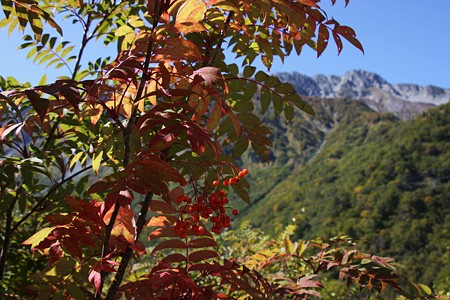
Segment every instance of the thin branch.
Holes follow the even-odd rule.
[[[80,48],[77,58],[76,64],[75,65],[74,70],[72,74],[72,80],[75,80],[77,73],[78,72],[81,65],[81,60],[85,49],[89,40],[88,39],[89,28],[91,24],[91,14],[88,14],[88,18],[87,19],[86,24],[84,27],[84,31]]]
[[[224,27],[221,34],[220,39],[212,54],[209,58],[209,59],[204,61],[203,65],[204,67],[209,66],[214,62],[218,54],[222,47],[223,42],[225,38],[226,32],[227,32],[232,18],[233,18],[234,14],[234,12],[232,11],[230,11],[225,21],[224,26]]]
[[[0,256],[0,280],[4,280],[4,275],[6,268],[6,262],[9,246],[13,232],[12,226],[12,222],[13,216],[12,216],[15,204],[16,204],[19,198],[19,196],[23,188],[23,182],[21,182],[18,189],[16,190],[16,194],[6,213],[6,220],[4,238]]]
[[[75,173],[58,183],[54,185],[40,201],[36,204],[34,206],[27,214],[12,227],[12,233],[35,212],[38,211],[45,201],[47,201],[51,194],[53,194],[57,189],[70,180],[82,173],[92,168],[91,164],[90,166],[86,167]]]

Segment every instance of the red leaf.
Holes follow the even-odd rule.
[[[209,87],[213,85],[213,83],[221,82],[222,81],[222,77],[218,68],[212,67],[203,67],[193,72],[194,75],[196,75],[200,76],[203,80],[203,85],[207,87]]]
[[[197,238],[199,239],[192,240],[188,243],[188,247],[191,248],[195,248],[212,247],[216,247],[217,245],[217,244],[213,239],[207,238]]]
[[[49,105],[49,100],[47,99],[41,98],[35,91],[31,90],[26,90],[25,93],[29,99],[31,103],[31,104],[39,116],[41,120],[42,121],[43,121],[47,112]]]
[[[99,180],[92,185],[88,190],[89,194],[102,192],[107,190],[111,190],[116,184],[125,178],[126,178],[126,176],[125,172],[117,172],[115,173],[107,176]]]
[[[144,159],[138,161],[137,163],[142,166],[144,166],[144,171],[146,176],[151,175],[165,181],[169,181],[181,183],[186,183],[184,177],[174,168],[168,163],[161,160],[158,156],[151,154],[146,154]]]
[[[298,0],[299,3],[309,6],[317,8],[319,8],[319,7],[314,0]]]
[[[79,247],[78,242],[78,241],[70,239],[71,238],[64,238],[61,242],[61,244],[63,248],[66,252],[79,259],[80,261],[82,258],[83,254],[83,250]]]
[[[228,109],[227,111],[227,115],[229,116],[233,126],[235,129],[238,137],[239,136],[241,135],[241,127],[239,121],[237,117],[231,109]]]
[[[223,99],[221,98],[219,98],[215,103],[212,111],[207,123],[207,130],[211,131],[217,127],[223,115],[223,110],[222,103]]]
[[[335,42],[338,49],[338,55],[340,54],[343,48],[342,40],[341,39],[339,35],[333,31],[332,30],[333,37]]]
[[[186,248],[186,247],[185,243],[180,240],[167,240],[160,243],[153,249],[152,254],[153,254],[163,249],[182,249]]]
[[[4,140],[7,135],[12,131],[17,128],[19,128],[25,124],[26,123],[21,122],[16,124],[11,125],[7,125],[3,127],[0,128],[0,134],[1,132],[0,141]]]
[[[216,251],[208,250],[200,250],[202,251],[197,251],[190,254],[189,255],[188,257],[189,261],[194,262],[196,262],[209,259],[212,258],[218,257],[219,256],[217,252]]]
[[[157,229],[150,233],[149,238],[149,240],[157,239],[163,237],[178,237],[178,235],[174,233],[174,228],[173,226],[169,226],[167,227],[162,227]]]
[[[176,141],[177,137],[185,131],[185,127],[180,123],[176,123],[166,127],[157,133],[155,135],[149,142],[148,145],[151,152],[156,152],[161,151],[169,147]]]
[[[341,35],[346,39],[352,44],[356,47],[363,53],[364,53],[364,51],[363,47],[360,42],[356,39],[356,35],[355,31],[351,28],[347,26],[338,26],[333,30],[337,33]]]
[[[182,262],[186,261],[186,256],[183,255],[178,253],[174,253],[176,254],[171,254],[165,257],[161,260],[161,263],[169,264],[173,263]]]
[[[320,281],[316,281],[312,279],[318,276],[316,275],[307,275],[307,276],[300,278],[297,282],[298,285],[303,288],[319,288],[323,287],[323,285]]]
[[[95,287],[98,292],[100,290],[101,282],[101,277],[100,272],[97,271],[93,269],[92,268],[89,272],[88,281],[94,284]]]
[[[319,27],[319,31],[317,43],[317,57],[321,57],[320,56],[326,48],[328,44],[329,37],[329,33],[327,28],[325,25],[321,24]]]
[[[155,212],[165,214],[173,214],[178,212],[177,209],[168,203],[164,201],[155,200],[151,200],[150,205],[150,209]]]

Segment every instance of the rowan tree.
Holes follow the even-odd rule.
[[[1,0],[4,17],[0,25],[24,37],[20,48],[28,52],[28,58],[62,73],[55,82],[46,83],[45,78],[36,86],[21,84],[11,77],[0,77],[1,149],[1,186],[2,248],[0,266],[3,293],[12,297],[19,294],[37,298],[112,299],[124,294],[127,298],[146,299],[225,299],[237,297],[276,298],[289,294],[299,298],[316,294],[321,284],[303,271],[274,281],[261,275],[261,265],[269,265],[260,259],[247,266],[237,258],[224,260],[214,237],[230,227],[232,216],[240,213],[228,203],[228,195],[235,192],[243,201],[250,202],[247,191],[249,171],[236,165],[236,160],[246,151],[253,151],[266,160],[271,144],[268,130],[260,120],[271,104],[276,118],[283,113],[288,122],[293,117],[295,108],[315,114],[289,84],[268,73],[275,58],[282,60],[289,55],[300,55],[303,47],[309,47],[320,56],[332,38],[340,53],[344,40],[363,51],[353,29],[329,18],[319,5],[320,0],[195,0],[103,1]],[[390,261],[362,255],[357,252],[327,252],[331,244],[314,244],[326,255],[314,257],[309,262],[301,256],[305,248],[286,239],[287,253],[274,250],[269,264],[295,258],[308,265],[310,274],[332,267],[340,267],[346,281],[380,291],[388,285],[400,288]],[[110,58],[99,55],[97,60],[85,61],[84,54],[86,49],[100,43],[117,49],[117,56]],[[80,41],[65,40],[64,23],[71,22],[81,29]],[[349,265],[351,258],[358,267],[363,258],[373,264],[365,271]],[[238,65],[225,56],[231,54],[241,58],[242,64]],[[266,69],[258,70],[254,65],[255,58],[261,60]]]

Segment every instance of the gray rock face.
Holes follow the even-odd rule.
[[[378,74],[362,70],[353,70],[346,73],[342,76],[333,76],[318,75],[311,77],[296,72],[290,73],[278,73],[280,80],[291,83],[301,95],[329,98],[347,98],[360,100],[364,102],[373,109],[379,112],[391,112],[403,119],[407,119],[430,108],[450,101],[450,89],[445,89],[433,86],[422,86],[411,84],[398,84],[392,85],[380,76]]]

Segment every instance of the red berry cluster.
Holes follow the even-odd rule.
[[[187,237],[187,233],[189,230],[190,229],[197,235],[202,235],[205,233],[205,229],[204,228],[199,226],[196,224],[192,225],[188,222],[187,221],[179,220],[176,224],[174,231],[174,233],[178,235],[182,238],[186,238]]]
[[[200,217],[210,220],[213,225],[211,231],[220,235],[222,228],[229,228],[231,219],[226,213],[226,205],[228,202],[227,191],[221,189],[220,191],[216,190],[208,195],[202,195],[193,199],[186,195],[181,195],[175,201],[180,204],[185,203],[183,209],[183,213],[189,213],[193,218],[189,220],[180,219],[176,224],[174,232],[182,238],[185,238],[190,229],[197,235],[203,235],[205,231],[204,227],[201,226],[199,221]],[[225,186],[232,185],[238,183],[240,179],[247,175],[250,172],[246,169],[244,169],[238,173],[238,176],[223,180],[222,184]],[[213,183],[213,187],[218,187],[220,182],[216,179]],[[233,209],[231,214],[237,215],[239,210]],[[192,203],[194,199],[195,203]]]

